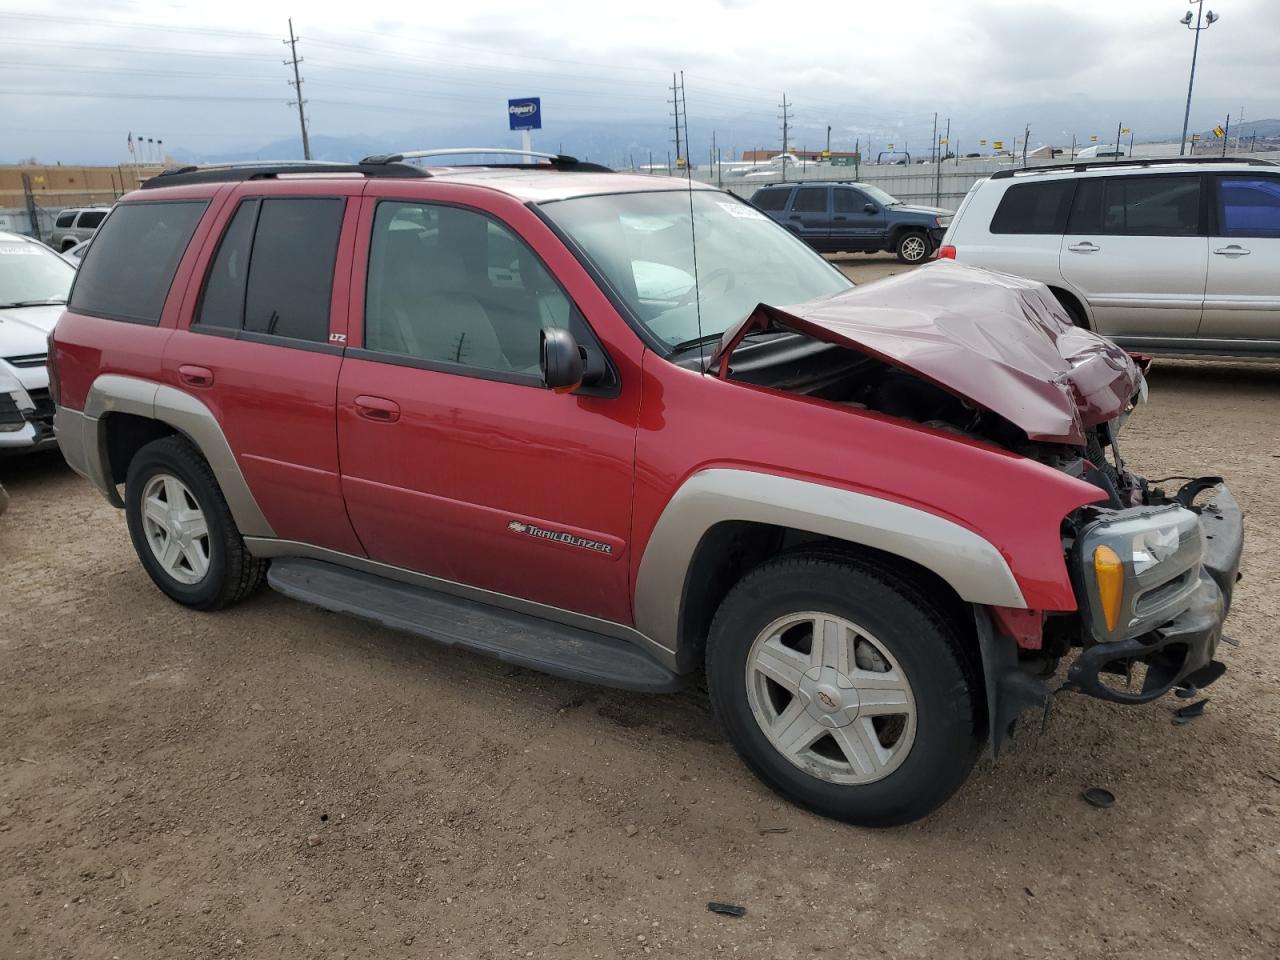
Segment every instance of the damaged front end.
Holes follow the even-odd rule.
[[[1054,693],[1070,690],[1121,703],[1146,703],[1177,687],[1186,692],[1215,681],[1225,669],[1215,660],[1244,545],[1242,512],[1219,477],[1198,478],[1169,493],[1128,468],[1120,452],[1119,431],[1147,391],[1142,364],[1109,341],[1075,325],[1044,285],[947,262],[796,307],[761,306],[726,334],[705,368],[721,377],[911,421],[1012,451],[1098,488],[1097,499],[1062,519],[1062,547],[1077,604],[1076,611],[975,608],[976,628],[985,668],[993,748],[997,753],[1026,708],[1048,709]],[[1079,649],[1063,683],[1053,681],[1060,663]]]

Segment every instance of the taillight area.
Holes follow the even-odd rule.
[[[944,245],[938,250],[938,259],[957,259],[957,251],[955,245]]]
[[[60,385],[57,373],[57,360],[55,339],[56,325],[55,329],[51,330],[47,338],[47,357],[46,361],[49,383],[49,391],[50,397],[56,408],[60,403]]]

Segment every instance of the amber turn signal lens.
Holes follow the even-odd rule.
[[[1114,550],[1106,546],[1099,546],[1094,550],[1093,561],[1100,599],[1108,630],[1114,630],[1118,621],[1124,582],[1124,570],[1122,560]]]

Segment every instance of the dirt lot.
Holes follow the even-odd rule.
[[[1174,698],[1138,710],[1064,696],[1045,735],[1033,731],[926,823],[877,833],[826,822],[780,802],[746,772],[720,737],[700,693],[651,698],[579,686],[436,647],[292,602],[268,590],[232,612],[203,616],[175,606],[154,590],[133,555],[121,517],[53,456],[0,465],[13,502],[0,531],[0,959],[54,958],[767,957],[1276,957],[1280,952],[1280,599],[1280,506],[1280,367],[1162,362],[1152,376],[1150,404],[1127,427],[1125,453],[1151,477],[1194,471],[1225,474],[1250,517],[1245,572],[1228,632],[1240,641],[1202,719],[1173,727]],[[1106,811],[1082,803],[1081,788],[1105,784],[1119,799]],[[746,905],[741,920],[708,913],[709,899]],[[863,257],[854,274],[892,267]]]

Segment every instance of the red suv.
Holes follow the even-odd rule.
[[[179,603],[209,611],[247,598],[263,579],[288,596],[562,676],[636,690],[671,691],[702,670],[729,739],[765,783],[812,809],[862,825],[919,819],[960,787],[984,745],[997,752],[1021,713],[1065,689],[1132,704],[1210,684],[1224,669],[1214,658],[1242,552],[1242,516],[1220,478],[1202,478],[1168,494],[1125,467],[1116,436],[1147,387],[1132,357],[1072,322],[1043,285],[947,262],[859,288],[751,205],[703,185],[616,173],[559,156],[524,165],[436,166],[427,151],[340,165],[267,165],[168,170],[119,202],[97,233],[50,346],[58,439],[69,462],[124,512],[139,558],[158,587]],[[1082,648],[1058,681],[1054,668]]]

